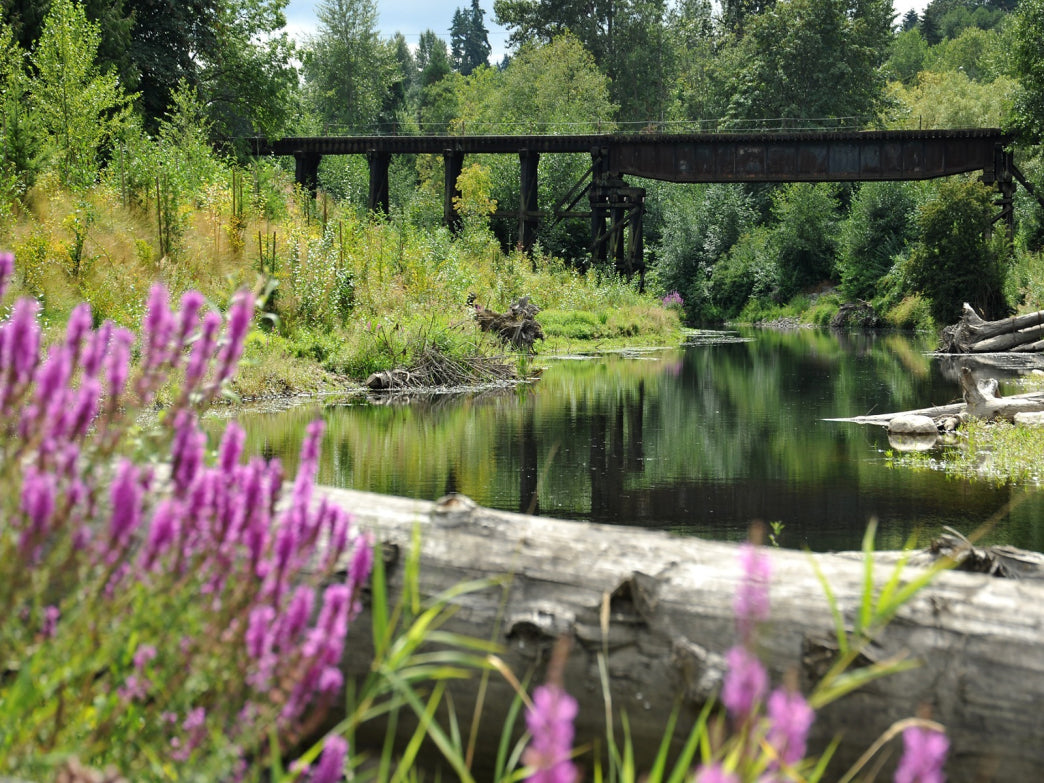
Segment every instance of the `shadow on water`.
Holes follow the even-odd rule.
[[[535,385],[468,395],[427,397],[405,404],[352,403],[301,407],[279,413],[244,416],[250,449],[293,463],[306,423],[320,414],[328,424],[319,481],[332,485],[427,499],[457,490],[490,507],[592,521],[659,528],[720,539],[743,539],[752,519],[783,522],[782,545],[824,550],[857,548],[868,519],[880,519],[879,546],[898,547],[914,532],[935,533],[945,524],[967,533],[1014,499],[1020,500],[994,530],[992,540],[1044,551],[1044,493],[946,477],[943,473],[889,467],[885,430],[823,421],[828,418],[921,407],[952,402],[960,395],[948,364],[931,355],[928,341],[899,335],[839,335],[811,329],[791,332],[759,331],[720,341],[705,339],[679,349],[554,361]],[[1017,368],[998,373],[1003,379],[1017,374]]]

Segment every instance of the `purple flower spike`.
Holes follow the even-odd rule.
[[[169,359],[171,338],[174,330],[174,317],[170,310],[168,293],[164,285],[156,283],[151,290],[147,310],[142,322],[143,357],[143,369],[147,373],[158,368]]]
[[[750,644],[753,640],[754,632],[758,624],[767,620],[770,616],[769,587],[771,571],[769,558],[762,553],[759,548],[748,542],[740,546],[740,559],[743,575],[734,600],[734,612],[739,635],[744,644]]]
[[[724,682],[721,697],[726,708],[738,724],[743,722],[751,715],[766,693],[768,685],[768,674],[758,658],[745,647],[736,646],[727,651],[726,658],[728,669]]]
[[[741,783],[740,778],[735,774],[727,771],[719,764],[711,764],[698,767],[693,783]]]
[[[51,605],[45,608],[43,621],[40,632],[42,637],[46,639],[53,637],[60,617],[60,610],[57,606]]]
[[[125,458],[119,464],[116,471],[116,476],[111,488],[112,513],[110,523],[109,557],[114,557],[127,544],[131,535],[141,522],[143,492],[139,480],[139,469]]]
[[[536,783],[574,783],[578,778],[578,770],[571,760],[571,753],[574,730],[573,722],[579,709],[576,700],[555,684],[546,684],[536,688],[533,695],[533,704],[526,712],[526,723],[532,739],[523,756],[524,763],[535,771],[527,780]]]
[[[142,553],[142,566],[145,571],[151,570],[155,565],[157,561],[170,547],[177,538],[179,533],[179,514],[176,502],[168,499],[161,502],[153,515],[145,547]]]
[[[178,330],[176,336],[178,351],[184,348],[187,342],[199,325],[199,314],[205,301],[203,296],[199,291],[191,290],[183,295],[180,306],[180,313],[178,321]]]
[[[56,505],[57,488],[55,478],[52,474],[39,471],[31,465],[26,468],[22,484],[21,501],[21,508],[29,524],[22,532],[20,546],[24,554],[32,554],[35,559],[35,553],[30,550],[49,533],[50,522]]]
[[[134,334],[127,329],[117,328],[113,333],[106,362],[107,379],[111,398],[115,401],[122,393],[129,374],[130,362],[130,350],[134,340]]]
[[[88,339],[81,358],[81,367],[85,377],[96,377],[100,371],[110,342],[114,326],[111,321],[105,321]]]
[[[193,346],[185,373],[186,375],[185,381],[187,390],[194,390],[203,379],[208,365],[214,354],[218,334],[221,324],[221,316],[217,313],[209,310],[204,317],[199,340]]]
[[[945,779],[943,768],[949,746],[948,740],[943,733],[919,726],[913,726],[903,731],[904,752],[896,771],[894,779],[895,783],[944,783]]]
[[[19,385],[27,384],[32,377],[39,360],[40,338],[40,329],[35,317],[39,310],[39,304],[33,299],[20,299],[14,306],[10,319],[3,329],[3,361],[5,372],[9,366],[14,384]]]
[[[235,296],[229,312],[229,319],[226,340],[219,357],[219,366],[216,382],[220,385],[230,378],[242,354],[246,337],[253,317],[254,305],[254,296],[249,290],[241,290]]]
[[[792,766],[804,758],[808,733],[816,714],[800,693],[780,688],[774,691],[768,699],[767,708],[770,725],[767,736],[767,741],[776,751],[783,764]],[[780,765],[773,763],[770,769],[778,769]]]
[[[344,738],[338,735],[328,735],[325,741],[319,761],[312,772],[309,783],[339,783],[344,775],[344,767],[348,752],[348,743]]]
[[[245,440],[245,432],[237,422],[230,422],[226,427],[223,435],[219,452],[219,463],[222,473],[228,475],[232,474],[242,454]]]
[[[0,299],[2,299],[8,285],[13,275],[15,259],[13,254],[9,252],[0,253]]]
[[[76,306],[70,316],[67,327],[65,344],[74,360],[79,355],[84,339],[90,331],[92,326],[91,306],[85,302]]]

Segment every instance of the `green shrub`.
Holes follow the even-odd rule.
[[[847,298],[871,300],[878,295],[878,282],[891,268],[893,258],[904,250],[913,235],[914,197],[908,183],[882,182],[869,182],[862,185],[853,198],[848,216],[841,224],[838,263],[841,290]]]
[[[932,315],[932,308],[929,301],[918,295],[910,295],[905,297],[897,304],[885,311],[884,321],[894,328],[931,332],[936,330],[936,324]]]
[[[987,318],[1000,318],[1008,311],[1003,297],[1006,256],[1005,238],[998,234],[988,237],[994,211],[992,190],[980,182],[952,180],[939,185],[936,198],[920,206],[917,215],[918,240],[911,250],[904,273],[913,288],[929,299],[933,318],[941,324],[954,323],[960,316],[962,303],[968,302]]]

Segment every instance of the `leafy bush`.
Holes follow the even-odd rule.
[[[936,197],[919,208],[917,214],[918,238],[906,263],[905,275],[914,289],[929,299],[933,318],[940,324],[954,323],[960,316],[962,303],[968,302],[988,318],[1001,318],[1008,310],[1003,296],[1007,257],[1004,236],[988,237],[993,215],[992,190],[979,182],[951,180],[939,185]]]
[[[714,184],[671,190],[671,200],[662,206],[663,220],[662,237],[656,248],[656,261],[652,271],[655,284],[662,292],[677,291],[683,296],[686,316],[697,323],[719,320],[724,309],[726,318],[733,308],[738,291],[731,291],[719,294],[713,278],[722,260],[743,234],[754,224],[755,212],[750,198],[740,185]],[[720,299],[727,303],[723,309],[718,303]]]
[[[783,187],[773,195],[772,215],[777,222],[771,229],[769,245],[779,264],[780,278],[779,298],[784,302],[800,291],[833,278],[837,247],[838,198],[836,186],[828,184],[795,183]]]
[[[915,204],[910,186],[905,183],[881,182],[869,182],[861,185],[853,198],[848,216],[841,222],[838,261],[841,291],[851,299],[872,299],[878,294],[877,283],[891,268],[894,257],[902,252],[914,233],[913,217]]]

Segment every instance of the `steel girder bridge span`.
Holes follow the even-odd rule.
[[[396,154],[441,154],[444,162],[444,221],[454,229],[460,225],[453,199],[461,194],[456,184],[467,154],[514,154],[519,160],[520,199],[517,210],[498,210],[498,216],[517,218],[519,242],[527,251],[533,247],[541,220],[589,219],[591,260],[597,264],[613,259],[619,272],[629,275],[644,272],[642,227],[646,189],[627,184],[625,176],[684,183],[825,182],[921,180],[981,171],[983,181],[998,188],[996,222],[1003,221],[1013,231],[1013,197],[1016,180],[1036,195],[1014,163],[1010,150],[1011,138],[996,128],[956,130],[794,132],[752,133],[547,135],[509,136],[356,136],[292,137],[275,140],[252,139],[254,155],[294,156],[296,182],[314,194],[317,189],[319,164],[325,155],[366,155],[369,166],[369,210],[387,213],[389,208],[389,163]],[[551,153],[589,154],[591,165],[583,177],[546,212],[538,209],[539,156]]]

